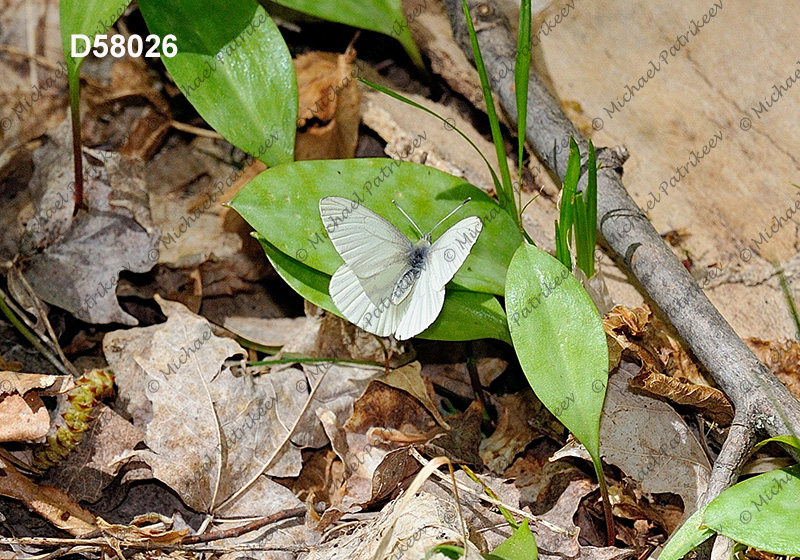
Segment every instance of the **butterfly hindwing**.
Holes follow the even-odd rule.
[[[369,297],[363,287],[362,282],[347,264],[343,264],[335,273],[331,279],[329,290],[335,305],[346,319],[363,329],[379,336],[387,336],[394,334],[408,305],[405,301],[399,305],[392,304],[388,295],[374,301]]]
[[[410,291],[409,296],[397,307],[406,306],[405,311],[399,321],[394,333],[397,340],[405,340],[413,337],[425,330],[433,323],[440,313],[443,306],[445,295],[444,287],[437,289],[434,285],[431,275],[431,269],[429,266],[421,269],[419,276]]]

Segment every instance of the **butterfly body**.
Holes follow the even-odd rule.
[[[433,323],[443,307],[446,285],[465,261],[482,228],[482,221],[476,216],[465,218],[449,229],[432,244],[430,234],[424,235],[413,245],[396,227],[379,215],[353,201],[339,197],[325,197],[320,202],[320,213],[334,247],[345,262],[331,277],[329,291],[334,303],[343,316],[363,329],[380,336],[394,335],[398,340],[410,338],[420,333]]]

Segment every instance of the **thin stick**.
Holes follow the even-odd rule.
[[[472,495],[478,499],[489,503],[499,508],[503,508],[522,517],[539,524],[559,534],[571,535],[571,532],[555,525],[539,517],[508,505],[485,494],[477,492],[461,481],[456,481],[460,489]],[[429,462],[417,450],[412,447],[409,452],[421,465],[426,466]],[[438,471],[434,471],[434,475],[443,480],[447,480],[447,475]]]
[[[58,342],[58,339],[53,329],[40,299],[36,294],[26,278],[20,273],[15,273],[20,282],[25,287],[28,296],[36,309],[38,317],[43,323],[47,331],[50,336],[52,349],[56,352],[64,365],[77,378],[80,374],[77,369],[65,356]]]
[[[251,522],[244,525],[221,531],[217,531],[203,535],[197,535],[189,536],[181,540],[179,544],[189,544],[211,542],[209,541],[238,537],[242,535],[259,529],[265,526],[284,520],[304,516],[308,511],[306,507],[300,507],[282,511]]]

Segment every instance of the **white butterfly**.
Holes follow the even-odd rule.
[[[421,238],[414,244],[386,219],[357,203],[342,197],[327,197],[320,200],[320,215],[334,247],[345,262],[334,274],[330,281],[329,292],[337,308],[350,321],[365,330],[379,336],[394,334],[397,340],[409,339],[423,331],[432,324],[442,310],[445,296],[445,286],[463,264],[482,229],[482,220],[476,216],[465,218],[450,228],[431,245],[431,232],[471,199],[468,199],[439,222],[428,235],[423,235],[411,218],[395,203],[397,207],[416,229]]]

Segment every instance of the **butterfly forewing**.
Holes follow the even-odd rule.
[[[476,216],[471,216],[460,221],[450,228],[434,242],[430,249],[426,260],[425,267],[429,273],[428,279],[436,289],[443,289],[463,264],[468,256],[482,229],[482,221]]]
[[[394,271],[398,268],[406,266],[409,255],[412,249],[412,244],[396,227],[379,215],[353,201],[340,197],[327,197],[320,200],[320,213],[324,225],[334,246],[344,261],[359,278],[366,278],[380,274],[390,268]],[[393,281],[399,280],[399,274]]]

